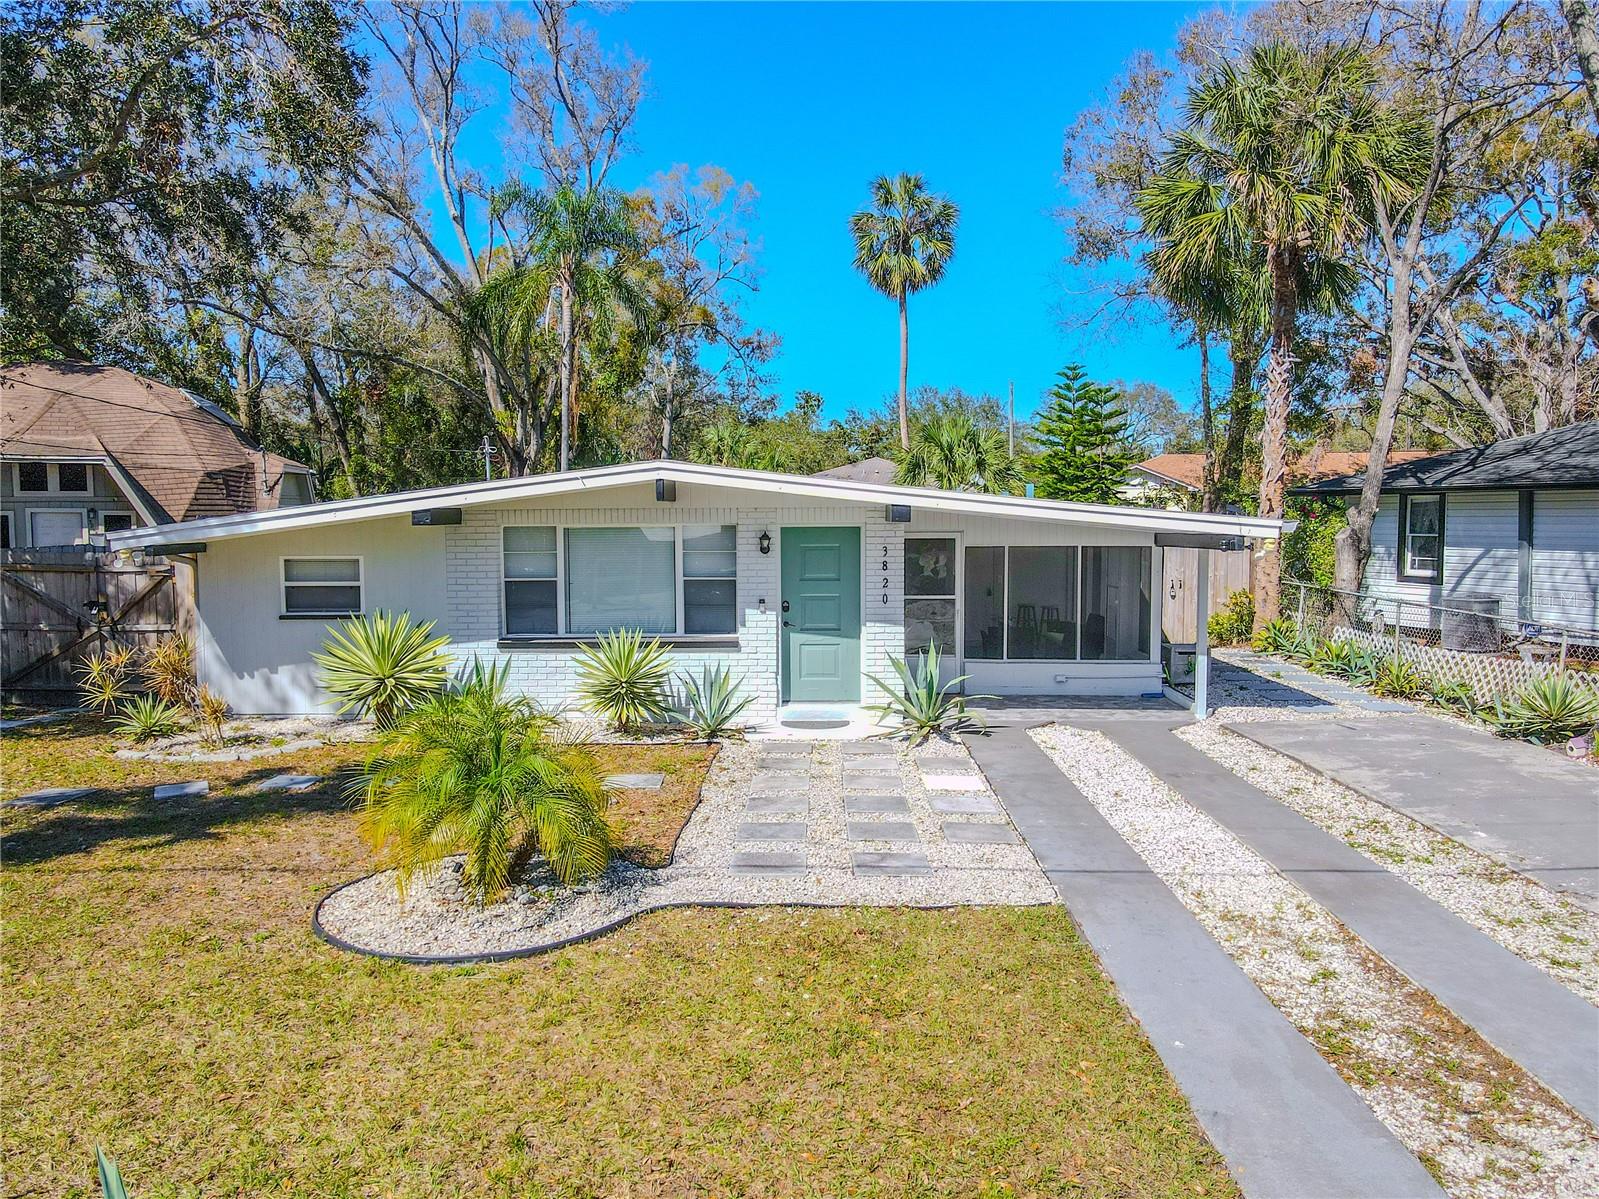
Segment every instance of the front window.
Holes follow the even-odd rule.
[[[1007,595],[1008,657],[1012,659],[1075,659],[1078,655],[1077,632],[1077,588],[1078,548],[1074,546],[1018,547],[1010,547]]]
[[[676,630],[675,557],[673,528],[586,528],[566,530],[566,631],[576,634],[594,634],[621,628],[638,629],[646,633],[671,633]]]
[[[553,526],[508,527],[503,530],[505,615],[506,632],[516,634],[553,634],[557,632],[557,560],[556,531]]]
[[[1442,495],[1406,495],[1401,497],[1399,564],[1400,579],[1433,582],[1441,581],[1443,537],[1444,500]]]
[[[283,614],[289,616],[357,616],[362,610],[362,565],[359,557],[337,558],[283,558]]]
[[[965,549],[964,596],[964,660],[1059,661],[1148,661],[1153,637],[1152,549],[1138,546],[970,546]]]
[[[683,621],[685,634],[733,633],[736,626],[736,528],[732,526],[685,526],[682,531]]]
[[[972,546],[965,550],[964,659],[1001,660],[1004,656],[1005,570],[1005,548],[998,546]]]
[[[1082,567],[1082,608],[1081,657],[1085,660],[1140,660],[1149,658],[1151,629],[1151,550],[1143,547],[1084,547]]]
[[[941,655],[951,656],[955,653],[956,593],[956,543],[953,537],[907,537],[904,542],[905,580],[905,600],[904,623],[906,656],[923,653],[935,645]]]

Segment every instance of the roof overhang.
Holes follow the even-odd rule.
[[[1122,528],[1151,532],[1204,534],[1254,539],[1277,538],[1293,523],[1236,514],[1172,512],[1165,510],[967,493],[749,470],[674,461],[653,461],[543,475],[448,486],[203,519],[115,534],[107,540],[117,550],[276,533],[343,522],[409,515],[413,510],[443,507],[465,507],[567,496],[662,481],[833,501],[908,505],[917,509]]]

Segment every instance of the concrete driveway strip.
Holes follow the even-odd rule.
[[[1158,724],[1109,722],[1096,726],[1192,804],[1220,823],[1328,910],[1366,944],[1591,1121],[1599,1123],[1599,1010],[1526,961],[1515,955],[1389,871],[1257,789]]]
[[[1486,732],[1420,714],[1376,720],[1239,722],[1228,729],[1291,757],[1318,772],[1500,860],[1593,910],[1599,910],[1599,770],[1565,760],[1546,748],[1494,737]]]
[[[1177,898],[1029,738],[1021,722],[1007,721],[984,736],[969,737],[966,743],[1134,1016],[1138,1019],[1245,1194],[1253,1199],[1443,1196],[1429,1174],[1216,943]]]

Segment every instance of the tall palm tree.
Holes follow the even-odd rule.
[[[896,454],[898,484],[993,494],[1017,494],[1023,490],[1025,478],[1016,460],[1009,452],[1005,433],[996,427],[980,425],[965,411],[927,413],[919,422],[910,448]]]
[[[503,204],[520,209],[528,222],[527,264],[495,272],[482,287],[474,305],[483,323],[511,338],[530,342],[538,330],[554,330],[558,351],[560,422],[559,469],[569,468],[577,418],[579,347],[586,332],[605,336],[621,317],[641,318],[647,307],[637,274],[629,268],[644,248],[624,195],[612,188],[580,192],[565,183],[551,193],[516,189]]]
[[[1298,315],[1318,290],[1345,290],[1354,285],[1349,251],[1368,235],[1375,196],[1400,201],[1413,191],[1415,173],[1427,154],[1413,121],[1380,103],[1370,62],[1354,48],[1309,53],[1284,43],[1254,47],[1241,67],[1224,62],[1189,92],[1183,127],[1172,135],[1158,174],[1136,197],[1145,230],[1157,240],[1149,261],[1159,277],[1191,281],[1227,279],[1233,265],[1261,256],[1269,285],[1268,347],[1259,514],[1278,518],[1283,512],[1288,419]],[[1276,544],[1269,545],[1256,576],[1256,620],[1262,624],[1278,615],[1280,562]]]
[[[850,228],[855,245],[855,265],[875,288],[898,303],[900,330],[900,362],[898,408],[902,451],[911,450],[907,392],[908,370],[908,296],[940,281],[954,250],[958,208],[951,200],[928,192],[921,174],[880,175],[871,185],[871,207],[851,215]]]

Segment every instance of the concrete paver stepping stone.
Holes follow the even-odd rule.
[[[854,851],[852,855],[854,874],[861,875],[900,876],[931,874],[931,865],[925,853],[910,851]]]
[[[745,811],[752,815],[798,814],[808,813],[809,801],[807,795],[797,793],[789,795],[772,795],[752,796],[746,800]]]
[[[920,840],[915,825],[907,821],[847,821],[846,836],[849,841],[880,841],[903,842]]]
[[[980,774],[972,773],[941,773],[935,774],[923,773],[922,778],[923,785],[929,790],[944,791],[986,791],[986,782]]]
[[[609,776],[604,780],[604,785],[609,788],[653,791],[661,789],[665,778],[663,773],[643,773],[622,773]]]
[[[849,772],[886,773],[898,773],[900,760],[897,756],[885,755],[883,756],[860,756],[846,759],[844,769]]]
[[[807,860],[802,852],[742,852],[733,855],[728,869],[733,874],[763,876],[791,876],[804,874]]]
[[[321,776],[315,776],[292,774],[278,774],[260,782],[256,789],[262,792],[271,792],[284,791],[297,792],[307,790],[323,781]]]
[[[808,791],[811,785],[808,776],[801,774],[759,772],[751,780],[749,785],[752,790],[763,792],[777,792]]]
[[[1013,829],[1007,825],[996,823],[945,821],[942,826],[946,840],[958,844],[1019,844],[1019,838]]]
[[[803,821],[745,822],[740,824],[738,831],[738,840],[791,841],[805,841],[808,825]]]
[[[942,814],[996,814],[999,809],[993,800],[986,795],[966,794],[933,794],[928,797],[929,804],[935,812]]]
[[[845,757],[894,755],[896,751],[891,745],[879,742],[850,742],[842,745],[842,752]]]
[[[847,791],[878,791],[896,786],[899,782],[897,775],[883,772],[861,773],[846,770],[842,777],[842,788]]]
[[[97,792],[98,788],[48,788],[8,800],[3,806],[10,807],[44,807],[73,802]]]
[[[844,797],[846,811],[850,813],[907,813],[909,809],[908,801],[902,796],[883,794],[851,794]]]
[[[209,794],[210,786],[208,781],[201,780],[188,782],[163,785],[154,788],[154,798],[159,801],[180,798],[203,796]]]
[[[770,774],[808,774],[810,766],[810,758],[800,757],[762,757],[756,761],[757,771]]]

